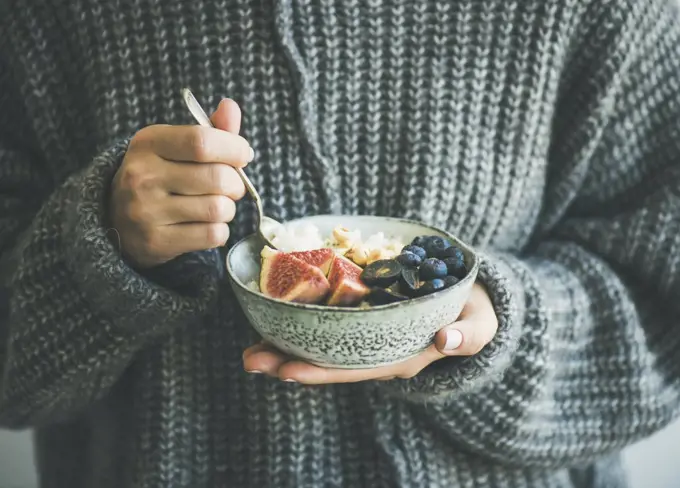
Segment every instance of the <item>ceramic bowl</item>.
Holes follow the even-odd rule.
[[[372,216],[354,216],[320,215],[289,222],[311,224],[319,228],[323,236],[331,235],[333,228],[340,225],[350,229],[359,229],[364,237],[382,231],[388,236],[398,237],[407,242],[420,235],[439,235],[449,239],[462,249],[468,271],[467,276],[454,286],[429,295],[401,302],[367,308],[346,308],[292,303],[268,297],[247,285],[259,279],[260,267],[260,254],[263,244],[259,237],[253,234],[236,243],[227,254],[227,267],[229,280],[238,301],[255,330],[266,340],[282,351],[319,366],[338,368],[370,368],[401,362],[420,353],[430,345],[436,332],[457,319],[468,297],[478,272],[479,258],[472,248],[449,233],[417,222],[402,219]]]

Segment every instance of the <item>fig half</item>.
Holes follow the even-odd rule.
[[[327,276],[329,272],[331,264],[336,254],[332,248],[323,248],[314,250],[293,252],[289,253],[292,256],[306,263],[321,269],[323,273]]]
[[[320,268],[307,263],[287,253],[266,247],[261,251],[262,262],[260,274],[260,291],[270,297],[292,302],[314,304],[321,302],[327,295],[330,289],[330,284],[324,273]]]
[[[328,280],[330,284],[330,295],[327,304],[333,306],[349,306],[357,304],[370,293],[369,289],[360,279],[362,268],[343,256],[338,255],[333,259],[328,276]]]

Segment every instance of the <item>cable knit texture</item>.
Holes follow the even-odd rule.
[[[680,23],[670,0],[295,0],[11,0],[0,3],[0,275],[2,279],[0,337],[0,425],[11,428],[36,427],[41,484],[48,488],[301,488],[305,487],[618,488],[626,485],[618,455],[622,448],[666,426],[680,412],[680,328]],[[500,329],[493,342],[475,357],[443,359],[412,379],[307,388],[242,372],[241,353],[257,339],[225,284],[223,259],[218,251],[197,252],[140,275],[121,259],[105,217],[109,185],[133,133],[147,125],[192,123],[178,93],[185,85],[209,108],[227,95],[242,104],[243,131],[258,155],[247,171],[264,198],[267,213],[281,221],[324,212],[403,216],[446,228],[479,249],[484,262],[480,275],[499,317]],[[254,231],[253,204],[242,201],[232,231],[234,240]]]

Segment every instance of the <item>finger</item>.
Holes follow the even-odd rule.
[[[284,354],[272,345],[265,340],[261,340],[259,343],[249,347],[244,350],[242,357],[244,359],[248,357],[253,354],[265,351],[271,352],[275,352],[280,354]]]
[[[157,228],[154,233],[148,236],[146,244],[148,253],[152,255],[159,255],[178,256],[184,253],[211,249],[225,245],[229,237],[229,226],[225,223],[183,223],[163,226]]]
[[[471,356],[480,352],[493,338],[496,332],[497,327],[492,320],[478,320],[478,315],[474,315],[467,319],[459,321],[452,325],[444,328],[438,332],[435,338],[435,345],[439,352],[447,356]]]
[[[246,349],[243,353],[242,357],[245,371],[252,373],[262,373],[267,374],[273,377],[277,377],[278,368],[282,364],[290,359],[287,355],[279,351],[271,345],[264,341],[261,342]]]
[[[188,196],[174,195],[166,196],[162,203],[163,206],[159,216],[164,224],[193,223],[227,223],[232,221],[235,215],[236,210],[236,206],[234,201],[226,196],[222,195]]]
[[[323,368],[300,361],[291,361],[282,365],[278,372],[279,379],[290,380],[305,384],[351,383],[372,380],[397,377],[404,378],[409,378],[417,374],[428,365],[436,360],[440,359],[444,356],[432,345],[416,357],[400,363],[383,367],[363,369],[341,369]]]
[[[281,380],[298,382],[303,384],[312,385],[336,383],[353,383],[391,375],[388,371],[383,368],[349,370],[347,369],[331,369],[319,367],[302,361],[294,361],[283,364],[278,371],[278,376]]]
[[[239,105],[233,100],[228,98],[225,98],[219,103],[217,108],[210,118],[216,128],[235,134],[238,134],[240,130],[242,116]]]
[[[243,363],[244,371],[255,374],[259,373],[266,374],[273,377],[278,377],[277,373],[281,366],[289,360],[288,356],[277,351],[267,348],[263,348],[255,351],[250,351],[248,355],[244,354]]]
[[[268,345],[263,342],[259,342],[261,343],[256,344],[245,349],[242,355],[242,359],[246,360],[245,359],[252,354],[270,349]]]
[[[223,195],[235,200],[239,200],[245,195],[246,189],[242,179],[233,167],[222,164],[197,164],[170,162],[166,166],[162,179],[162,184],[169,193],[188,196],[205,195]]]
[[[236,167],[242,167],[252,160],[253,154],[249,144],[243,137],[223,130],[195,125],[191,126],[156,125],[147,128],[139,132],[135,138],[134,146],[147,147],[156,154],[167,160],[176,161],[206,163],[221,163]]]

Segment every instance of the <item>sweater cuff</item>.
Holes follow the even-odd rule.
[[[106,227],[109,187],[128,147],[128,140],[117,144],[97,157],[89,167],[72,177],[67,183],[68,195],[62,218],[61,251],[79,290],[92,309],[109,318],[111,322],[129,330],[151,334],[182,324],[206,313],[217,294],[219,278],[219,253],[212,251],[188,254],[157,268],[141,273],[133,269],[121,256],[115,243],[115,231]]]
[[[508,367],[517,348],[525,313],[522,286],[512,268],[513,259],[510,255],[480,253],[480,265],[477,282],[485,288],[492,302],[498,321],[498,330],[493,340],[476,355],[467,357],[447,357],[433,363],[411,379],[397,379],[382,383],[385,387],[400,396],[415,401],[421,402],[445,400],[460,394],[470,394],[491,382],[498,381]]]

